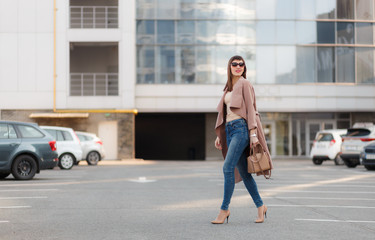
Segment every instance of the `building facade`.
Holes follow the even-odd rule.
[[[268,144],[273,156],[308,156],[316,132],[321,129],[348,128],[356,122],[375,122],[375,77],[374,40],[375,6],[372,0],[140,0],[24,0],[14,1],[0,0],[0,119],[12,119],[72,127],[78,130],[95,132],[106,141],[113,158],[125,158],[202,160],[219,159],[221,154],[214,148],[216,108],[226,81],[227,62],[232,55],[241,55],[246,59],[247,78],[254,86]]]

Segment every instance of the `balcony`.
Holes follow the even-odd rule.
[[[70,73],[70,96],[118,96],[118,73]]]
[[[78,28],[89,29],[96,28],[109,29],[118,28],[118,6],[70,6],[70,28]]]

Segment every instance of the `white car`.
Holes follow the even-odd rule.
[[[340,153],[341,149],[342,141],[342,137],[347,133],[347,129],[335,129],[333,130],[327,130],[319,131],[316,135],[311,151],[310,155],[314,164],[321,165],[323,161],[328,160],[334,160],[336,165],[340,165],[343,163],[339,153]]]
[[[100,138],[98,138],[95,134],[91,133],[81,132],[77,131],[76,133],[80,141],[83,153],[82,156],[82,160],[86,160],[89,165],[97,165],[98,161],[101,161],[105,156],[105,151],[103,145],[103,143]]]
[[[80,141],[72,128],[61,127],[51,126],[39,126],[46,131],[56,140],[57,150],[59,161],[58,165],[61,169],[70,170],[76,162],[82,159],[82,151]]]

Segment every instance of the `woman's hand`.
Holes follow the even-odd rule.
[[[259,144],[259,141],[257,137],[256,136],[252,136],[250,139],[250,142],[251,146],[255,146],[258,142]]]
[[[221,143],[219,138],[217,137],[215,141],[215,147],[220,150],[222,150],[222,148]]]

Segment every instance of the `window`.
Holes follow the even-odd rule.
[[[174,33],[175,32],[174,21],[160,20],[162,21],[157,21],[157,42],[160,44],[172,44],[175,42],[175,38]]]
[[[330,47],[318,47],[317,50],[317,82],[328,82],[330,83],[335,82],[335,65],[334,48]]]
[[[17,126],[23,138],[40,138],[44,137],[44,134],[40,132],[40,131],[33,127],[24,125],[19,125]]]
[[[162,19],[171,19],[175,18],[175,5],[176,1],[164,0],[156,0],[157,18]]]
[[[347,47],[338,47],[336,48],[337,56],[337,82],[352,83],[354,83],[355,77],[354,72],[355,74],[354,49],[355,48]]]
[[[9,138],[12,139],[16,139],[17,137],[17,135],[15,130],[13,126],[14,125],[8,125],[9,133]]]
[[[257,44],[275,44],[276,40],[276,22],[274,21],[258,21],[256,25],[256,40]]]
[[[77,136],[81,142],[87,141],[86,136],[79,134],[77,134]]]
[[[177,68],[182,72],[179,74],[176,75],[181,78],[180,82],[184,84],[194,83],[195,81],[195,53],[194,48],[188,47],[180,47],[182,48],[178,48],[180,60],[180,68]]]
[[[8,131],[8,125],[6,124],[0,123],[0,139],[8,139],[9,134]]]
[[[155,5],[154,0],[137,0],[136,2],[137,14],[137,18],[154,18],[155,16]]]
[[[57,139],[56,130],[48,129],[44,129],[47,133],[51,135],[54,139]]]
[[[354,19],[354,0],[337,0],[337,18],[340,19]]]
[[[180,17],[184,19],[185,18],[194,18],[195,0],[180,0],[179,6],[177,7],[179,11],[180,15]]]
[[[333,19],[335,18],[336,0],[316,0],[316,18],[319,19]]]
[[[257,60],[256,69],[256,83],[261,84],[271,84],[275,82],[276,69],[275,62],[275,47],[273,46],[257,46],[256,49],[256,56]]]
[[[155,40],[155,34],[154,36],[155,31],[155,27],[154,26],[155,22],[154,21],[144,20],[140,20],[138,21],[137,22],[137,44],[154,44]]]
[[[354,23],[338,22],[337,25],[337,43],[342,44],[354,44]]]
[[[276,5],[276,18],[279,19],[289,19],[287,20],[295,19],[295,4],[296,6],[295,2],[296,0],[277,0]],[[298,1],[300,0],[297,0]]]
[[[371,23],[356,23],[356,38],[357,44],[373,44],[373,24]]]
[[[296,24],[296,38],[297,44],[312,44],[316,43],[317,23],[314,21],[297,21]]]
[[[275,19],[275,12],[276,8],[275,4],[276,4],[275,0],[263,0],[259,1],[260,0],[256,1],[256,10],[257,18],[260,19]]]
[[[154,83],[155,81],[155,51],[154,46],[138,46],[137,51],[137,82],[140,83]]]
[[[331,22],[317,22],[317,43],[335,43],[335,23]]]
[[[256,39],[255,24],[254,22],[250,21],[237,21],[236,25],[237,27],[237,32],[236,37],[238,45],[239,44],[255,44]]]
[[[196,40],[198,44],[211,44],[216,43],[216,31],[217,23],[214,21],[197,21],[197,35]]]
[[[177,43],[186,44],[193,44],[195,41],[195,22],[193,21],[178,21],[177,24]]]
[[[277,21],[276,26],[277,35],[276,33],[277,44],[295,44],[296,40],[295,39],[295,22],[293,21]]]
[[[157,47],[157,57],[159,73],[158,75],[159,83],[175,83],[175,50],[173,46],[159,46],[161,47]]]
[[[288,46],[284,47],[276,47],[277,53],[276,74],[276,83],[283,83],[281,84],[290,83],[295,83],[296,71],[296,48],[293,46]]]
[[[240,0],[242,1],[237,1],[237,10],[236,15],[237,19],[255,19],[256,0]]]
[[[71,135],[68,131],[59,131],[61,132],[63,136],[65,141],[73,141],[73,137]]]
[[[373,0],[356,0],[356,19],[363,20],[373,20],[373,10],[374,4]]]
[[[313,47],[297,47],[297,59],[296,63],[297,67],[297,82],[300,83],[314,83],[315,81],[315,48]]]
[[[315,0],[297,0],[296,3],[297,3],[296,7],[297,19],[315,19]]]
[[[356,54],[357,62],[356,60],[357,68],[357,73],[356,71],[357,77],[357,83],[363,83],[367,84],[371,83],[375,83],[374,62],[374,48],[356,48]]]

